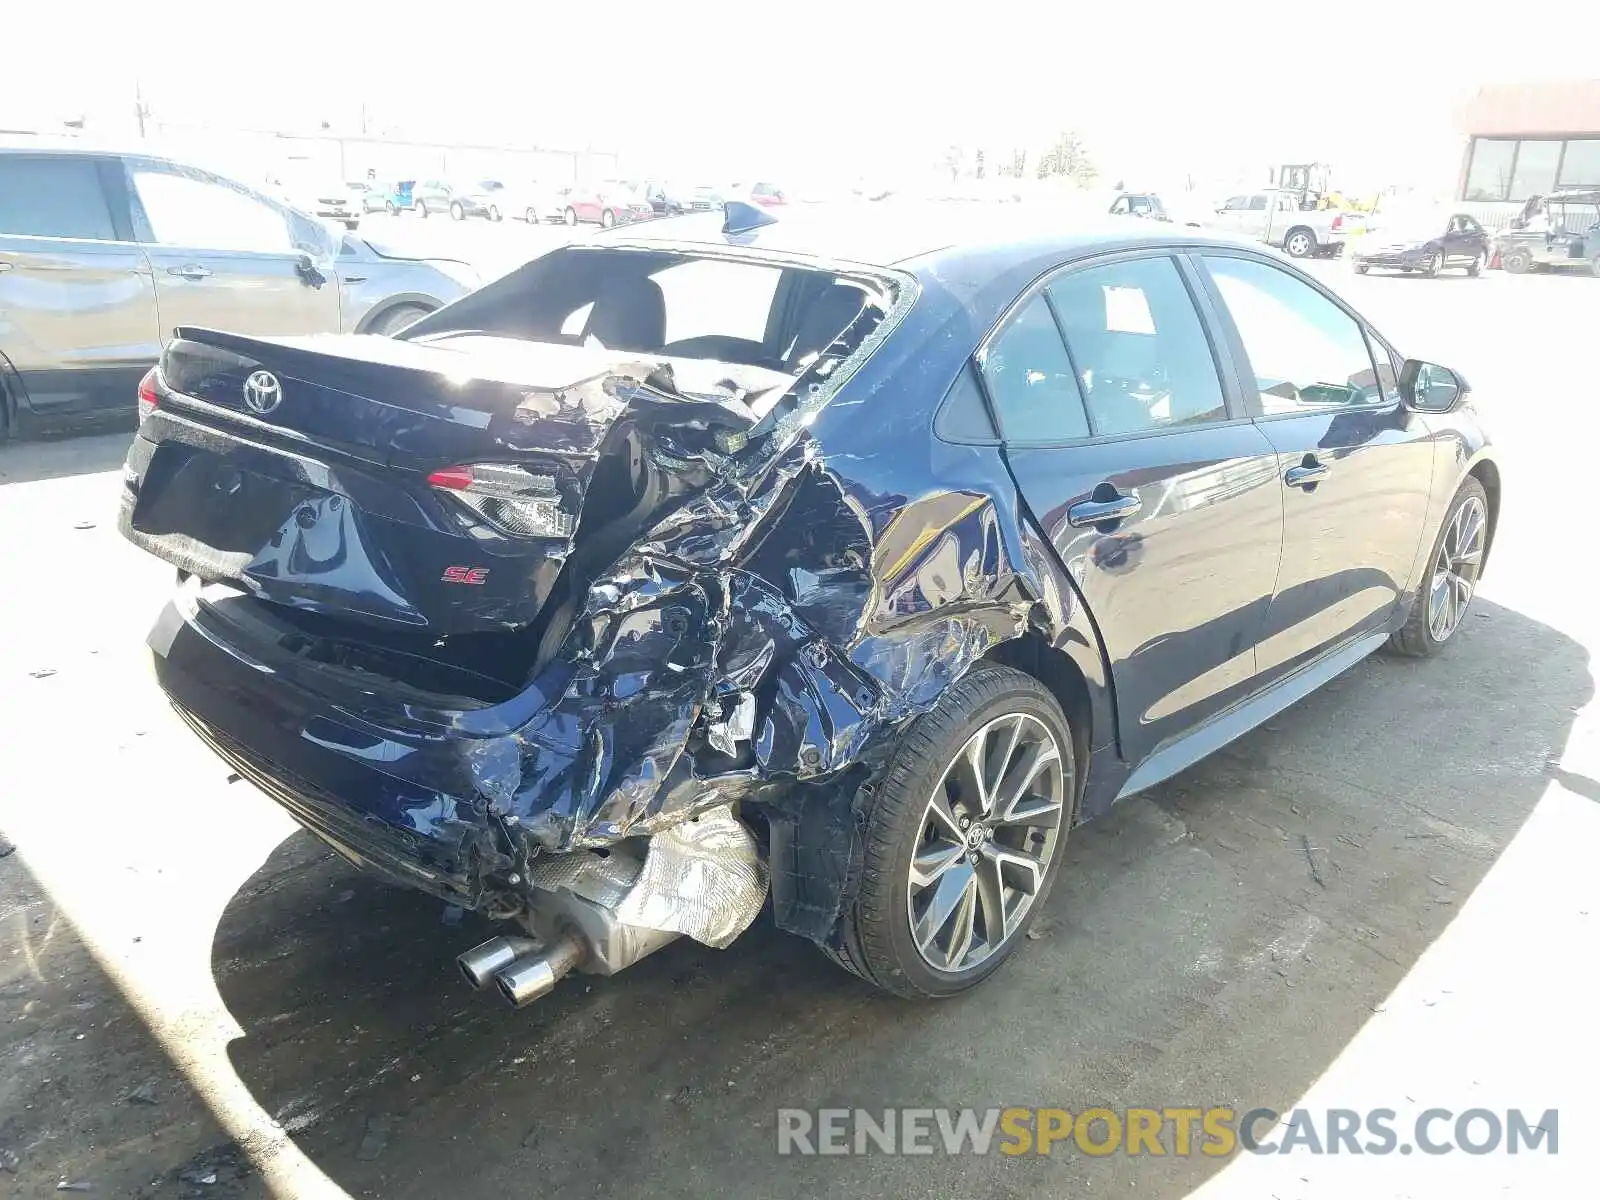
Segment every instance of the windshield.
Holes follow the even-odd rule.
[[[503,184],[497,181],[491,180],[484,180],[479,182],[477,186],[479,191],[486,192],[491,192],[503,189]]]

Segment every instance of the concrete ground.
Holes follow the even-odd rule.
[[[169,714],[149,676],[142,638],[169,585],[170,571],[117,538],[113,513],[125,433],[0,448],[0,541],[8,555],[0,697],[0,868],[0,1195],[39,1196],[65,1181],[106,1196],[762,1196],[1350,1196],[1592,1195],[1597,1170],[1593,974],[1600,907],[1600,756],[1589,649],[1600,639],[1588,515],[1596,433],[1594,357],[1600,282],[1583,278],[1356,278],[1338,264],[1319,264],[1404,349],[1465,371],[1503,448],[1507,502],[1490,572],[1462,638],[1435,662],[1374,658],[1221,753],[1076,834],[1037,937],[995,981],[963,999],[923,1008],[875,995],[804,944],[759,925],[724,952],[679,942],[611,981],[579,978],[519,1015],[463,988],[450,959],[484,929],[350,871],[215,760]],[[1558,1156],[1258,1157],[780,1157],[775,1153],[776,1108],[825,1106],[1291,1107],[1560,1109]]]

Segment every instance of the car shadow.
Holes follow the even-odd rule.
[[[24,853],[0,837],[0,1033],[0,1188],[22,1197],[81,1191],[96,1195],[206,1196],[232,1200],[250,1186],[251,1161],[225,1134],[200,1097],[153,1036],[139,1014],[100,965],[76,929],[26,864]]]
[[[133,430],[132,422],[126,422],[126,429],[99,424],[91,429],[66,430],[36,434],[30,432],[22,438],[0,444],[0,484],[28,483],[108,471],[120,467],[126,457]]]
[[[499,1197],[514,1189],[549,1196],[1061,1195],[1135,1188],[1141,1196],[1182,1196],[1222,1165],[1204,1156],[779,1156],[777,1108],[1054,1105],[1287,1107],[1319,1077],[1452,918],[1546,791],[1574,718],[1593,691],[1586,651],[1560,631],[1482,601],[1458,645],[1429,662],[1375,656],[1206,762],[1074,833],[1064,871],[1027,945],[999,977],[962,999],[922,1006],[879,995],[763,920],[726,952],[678,941],[613,980],[576,976],[521,1013],[464,986],[451,959],[490,933],[488,924],[358,874],[304,833],[291,836],[232,898],[214,935],[213,972],[222,999],[244,1034],[229,1047],[237,1074],[318,1166],[353,1195]]]

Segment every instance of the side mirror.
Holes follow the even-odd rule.
[[[300,252],[297,257],[295,267],[296,273],[303,283],[315,289],[319,289],[327,282],[327,278],[319,268],[316,262],[310,253]]]
[[[1400,393],[1407,408],[1415,412],[1441,414],[1456,410],[1470,392],[1467,382],[1455,372],[1445,367],[1409,358],[1403,365],[1399,380]]]

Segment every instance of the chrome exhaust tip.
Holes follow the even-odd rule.
[[[501,995],[515,1008],[521,1008],[550,993],[559,981],[580,963],[587,950],[579,936],[569,932],[564,934],[537,953],[531,953],[517,959],[494,975],[494,982]]]
[[[491,939],[458,956],[457,964],[468,984],[478,991],[486,988],[497,973],[537,948],[539,944],[531,938],[499,936]]]

